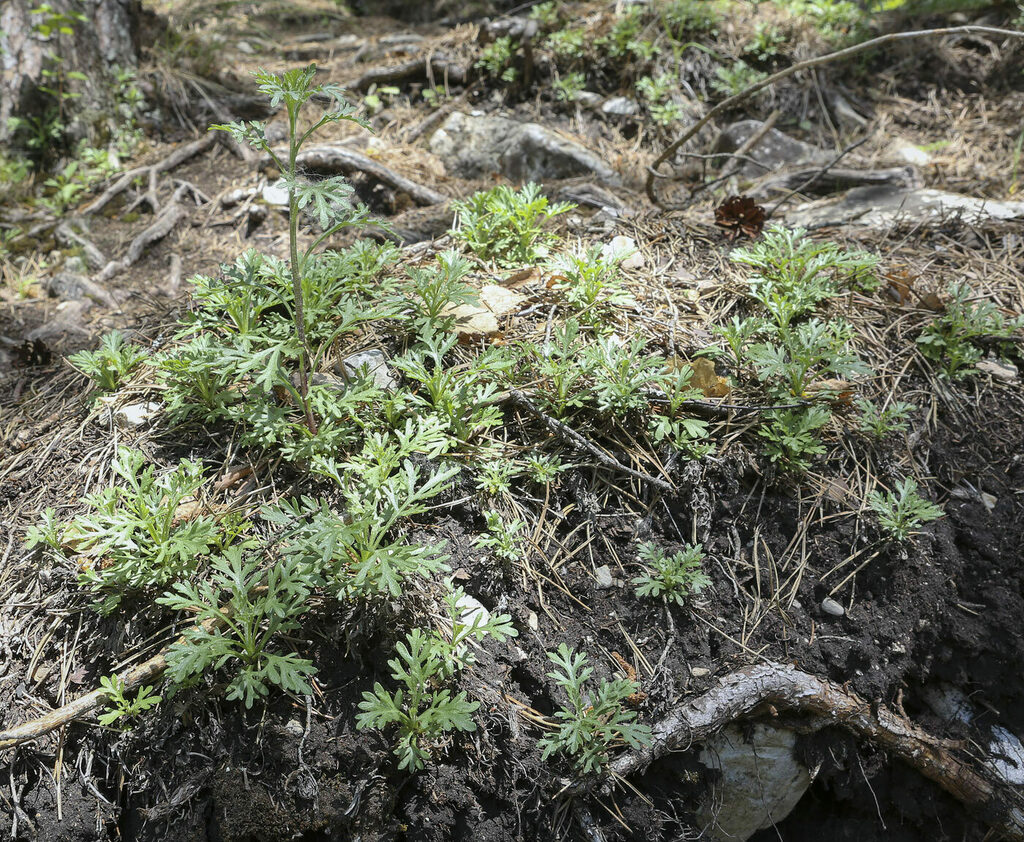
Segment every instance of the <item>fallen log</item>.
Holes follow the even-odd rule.
[[[371,86],[389,85],[415,78],[427,78],[429,74],[436,78],[440,78],[453,85],[463,85],[466,80],[466,70],[462,65],[442,56],[419,57],[397,65],[372,68],[362,75],[354,85],[355,89],[366,92]]]

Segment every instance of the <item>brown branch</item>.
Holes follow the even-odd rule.
[[[508,389],[508,396],[514,404],[526,410],[542,421],[551,432],[577,449],[588,453],[604,466],[614,471],[626,474],[669,494],[675,493],[676,489],[671,483],[636,470],[621,463],[603,451],[567,425],[543,412],[521,391],[514,389]]]
[[[798,72],[852,56],[881,45],[920,38],[954,34],[986,33],[1024,39],[1024,32],[979,25],[961,26],[887,34],[821,56],[796,63],[750,86],[717,104],[667,147],[649,167],[645,187],[649,200],[657,206],[663,207],[654,190],[655,179],[658,175],[658,168],[665,162],[685,143],[716,116],[740,103],[755,93]]]
[[[451,84],[462,85],[466,79],[466,72],[463,65],[441,56],[431,56],[430,58],[422,57],[408,61],[398,65],[372,68],[362,75],[354,84],[355,89],[365,91],[374,85],[392,84],[412,78],[427,78],[428,71],[436,76],[444,76]]]
[[[156,164],[134,168],[125,172],[94,201],[83,210],[84,215],[98,212],[117,196],[129,187],[136,178],[146,176],[150,183],[146,193],[141,199],[152,205],[155,203],[155,175],[173,170],[186,161],[212,147],[217,141],[216,133],[211,132],[181,147],[166,158]],[[153,205],[152,210],[155,212],[159,209]]]
[[[450,197],[412,181],[384,165],[360,153],[338,146],[321,146],[304,150],[297,156],[296,163],[302,169],[320,172],[349,174],[353,172],[362,172],[377,180],[386,184],[399,191],[407,193],[417,204],[423,206],[440,204],[448,201]]]
[[[660,757],[703,741],[729,723],[771,707],[810,717],[814,727],[839,726],[882,748],[933,781],[1010,839],[1024,840],[1024,802],[1009,786],[1001,786],[993,776],[961,756],[959,743],[932,736],[901,715],[869,702],[842,686],[786,665],[771,662],[735,672],[722,680],[719,686],[675,709],[653,728],[651,745],[618,758],[608,766],[613,779],[639,773]],[[588,789],[585,781],[569,784],[567,792],[580,795]]]

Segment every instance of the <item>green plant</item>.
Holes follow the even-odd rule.
[[[576,100],[581,93],[585,90],[586,84],[586,78],[584,74],[580,72],[573,72],[559,77],[552,81],[551,86],[555,94],[557,100],[563,102],[572,102]]]
[[[533,20],[537,20],[542,27],[549,28],[554,28],[558,23],[558,4],[552,0],[546,0],[546,2],[537,3],[530,11],[529,18]]]
[[[677,78],[670,73],[663,73],[656,77],[644,76],[636,84],[636,88],[647,104],[649,111],[654,122],[660,125],[669,125],[682,119],[685,115],[685,110],[681,104],[670,99],[677,88]]]
[[[756,25],[753,38],[745,44],[743,50],[745,54],[750,55],[759,61],[766,62],[775,58],[786,44],[786,36],[778,27],[762,20]]]
[[[753,267],[755,274],[750,278],[751,294],[764,305],[780,324],[789,320],[784,317],[785,310],[779,302],[788,303],[794,317],[807,313],[820,302],[833,296],[845,285],[870,291],[878,286],[875,270],[880,259],[866,252],[845,250],[833,243],[813,241],[802,228],[789,229],[773,224],[764,234],[761,240],[747,247],[735,249],[730,253],[730,260]]]
[[[688,546],[683,550],[667,556],[662,548],[651,542],[640,544],[638,551],[638,557],[654,569],[635,578],[632,583],[637,586],[635,593],[638,597],[648,596],[674,602],[682,607],[690,595],[699,592],[711,584],[709,577],[701,571],[704,557],[702,545]]]
[[[935,520],[943,516],[943,509],[921,497],[917,492],[918,486],[914,480],[906,478],[891,491],[884,494],[874,491],[869,493],[867,499],[868,505],[878,516],[880,525],[890,540],[901,542],[910,537],[923,523]]]
[[[140,686],[133,699],[127,698],[125,683],[116,672],[100,678],[101,689],[107,696],[107,710],[98,716],[98,720],[101,725],[108,726],[121,719],[132,719],[157,705],[163,698],[159,695],[153,695],[154,686]]]
[[[878,440],[883,439],[892,432],[903,431],[907,429],[907,416],[917,408],[913,404],[895,401],[882,407],[877,406],[873,401],[861,398],[856,398],[854,404],[860,414],[856,427],[862,432]]]
[[[581,27],[567,27],[549,34],[543,45],[553,52],[557,60],[572,62],[584,60],[588,53],[589,42],[586,28]]]
[[[870,369],[848,347],[852,337],[849,325],[839,320],[824,322],[817,319],[811,319],[792,328],[780,331],[775,342],[757,343],[746,348],[746,355],[756,366],[759,379],[769,384],[775,393],[784,397],[804,397],[813,380],[827,375],[850,377],[868,373]]]
[[[450,332],[455,319],[453,312],[459,305],[476,303],[478,299],[476,291],[463,281],[472,269],[470,262],[456,250],[448,250],[437,255],[437,265],[425,267],[408,267],[406,271],[410,279],[403,289],[406,305],[411,305],[413,318],[409,323],[415,333],[424,336],[438,330]]]
[[[372,84],[364,96],[363,103],[368,114],[373,115],[378,113],[397,96],[401,93],[401,89],[395,86],[385,85],[379,87]]]
[[[665,395],[665,412],[653,415],[648,421],[648,429],[655,444],[668,441],[677,451],[687,454],[692,458],[700,458],[713,450],[713,446],[707,442],[708,432],[708,422],[685,414],[687,403],[691,400],[703,398],[703,393],[690,386],[694,371],[690,365],[684,365],[661,377],[659,386]]]
[[[575,312],[583,324],[596,326],[604,324],[614,313],[616,308],[633,306],[635,302],[623,285],[618,266],[623,255],[604,254],[600,245],[594,245],[584,251],[562,254],[553,259],[547,267],[552,274],[555,289],[563,294],[566,302]]]
[[[595,45],[613,59],[632,57],[644,61],[650,61],[657,53],[657,48],[653,42],[643,37],[645,21],[642,11],[635,7],[631,7],[618,17],[606,35],[596,40]]]
[[[556,754],[569,755],[578,774],[600,773],[608,759],[609,753],[617,744],[624,743],[635,750],[651,743],[651,733],[649,727],[635,722],[637,712],[625,709],[622,704],[639,689],[635,681],[627,679],[603,680],[595,691],[587,692],[586,685],[593,672],[585,654],[575,652],[562,642],[556,652],[548,652],[548,656],[557,669],[547,674],[564,690],[569,704],[554,712],[559,724],[556,732],[539,740],[538,746],[542,751],[542,761]]]
[[[815,433],[830,421],[832,413],[825,407],[816,405],[805,409],[785,410],[777,410],[767,414],[768,423],[759,430],[759,435],[767,439],[766,452],[772,462],[780,462],[785,467],[798,471],[806,470],[810,465],[810,457],[824,453],[824,447]]]
[[[939,363],[943,374],[954,379],[964,377],[983,356],[983,350],[979,345],[984,342],[994,345],[996,350],[1004,356],[1013,353],[1012,340],[1014,332],[1024,327],[1024,315],[1008,319],[990,300],[976,299],[970,286],[964,282],[953,282],[947,288],[949,298],[944,313],[927,325],[916,340],[924,356]]]
[[[724,96],[729,97],[737,95],[766,78],[767,74],[752,67],[742,60],[736,60],[732,64],[716,67],[716,77],[712,82],[712,88]]]
[[[674,41],[680,41],[695,35],[716,33],[719,20],[719,15],[715,3],[708,0],[672,0],[663,6],[661,13],[662,25],[667,35]]]
[[[519,475],[519,467],[509,460],[498,457],[481,462],[480,471],[476,484],[477,489],[489,496],[495,496],[510,492],[510,480]]]
[[[525,524],[518,519],[506,522],[499,512],[492,510],[484,511],[488,533],[477,537],[476,544],[479,548],[490,551],[499,559],[509,562],[515,562],[522,558],[523,552],[521,533]]]
[[[254,73],[259,91],[269,97],[271,108],[284,103],[288,120],[288,150],[284,160],[279,156],[266,137],[265,124],[255,121],[213,125],[210,130],[228,131],[239,143],[247,143],[269,155],[280,173],[288,194],[289,222],[289,271],[292,289],[291,305],[296,337],[299,345],[298,362],[299,397],[310,433],[317,434],[317,425],[309,400],[308,366],[310,353],[304,309],[305,299],[304,279],[316,250],[324,241],[342,228],[364,222],[367,213],[365,209],[355,209],[350,200],[354,190],[341,176],[334,176],[319,180],[307,180],[300,177],[297,165],[298,153],[311,136],[328,124],[346,121],[370,128],[343,95],[342,88],[333,84],[312,85],[317,67],[312,64],[305,68],[290,70],[278,76],[261,69]],[[301,211],[308,209],[322,231],[300,254],[298,246],[298,229]],[[334,105],[303,131],[299,126],[299,114],[304,105],[313,99],[330,101]]]
[[[397,727],[397,738],[394,753],[399,759],[399,769],[422,769],[443,742],[447,733],[454,730],[472,732],[476,727],[472,717],[480,703],[467,700],[465,690],[452,696],[451,690],[442,686],[452,682],[458,671],[473,664],[474,658],[469,646],[471,640],[478,642],[489,636],[500,641],[518,634],[507,615],[485,616],[484,612],[467,610],[465,592],[460,587],[445,596],[451,633],[415,629],[406,636],[406,641],[396,643],[397,657],[388,661],[392,678],[404,685],[392,693],[376,682],[373,692],[364,692],[356,720],[357,729]]]
[[[600,413],[623,419],[647,409],[648,389],[658,384],[663,376],[664,359],[646,352],[646,340],[635,336],[628,344],[614,336],[599,336],[594,344],[586,346],[578,364],[591,379],[591,395]]]
[[[227,687],[226,698],[240,700],[249,709],[256,699],[268,695],[270,685],[301,695],[311,693],[309,678],[316,673],[312,663],[291,652],[280,654],[268,649],[274,638],[299,627],[298,618],[308,610],[310,594],[317,580],[305,566],[293,559],[283,559],[265,566],[260,555],[236,544],[225,549],[222,555],[212,560],[210,578],[197,584],[182,581],[156,602],[174,610],[192,612],[198,622],[184,633],[184,641],[172,645],[167,654],[168,676],[172,682],[182,686],[209,669],[218,670],[229,664],[239,665]]]
[[[147,357],[146,352],[127,343],[123,335],[115,330],[101,337],[100,346],[96,351],[82,351],[70,356],[68,360],[84,374],[94,381],[103,392],[115,391],[120,383],[134,371]]]
[[[511,65],[518,44],[508,36],[500,36],[482,49],[475,66],[481,68],[490,77],[497,78],[506,83],[511,83],[517,78],[518,72]]]
[[[526,457],[526,473],[531,480],[540,485],[545,485],[554,481],[560,473],[568,469],[568,465],[563,464],[557,456],[542,454],[533,454]]]
[[[541,228],[547,221],[572,209],[575,205],[567,202],[552,204],[542,195],[540,186],[531,182],[518,191],[507,185],[499,185],[487,191],[478,192],[466,200],[452,203],[457,216],[453,235],[483,260],[492,260],[506,266],[528,263],[544,257],[555,238]]]
[[[114,610],[128,591],[160,586],[194,571],[217,536],[216,523],[210,516],[178,512],[181,504],[193,496],[204,483],[201,463],[183,461],[171,472],[159,475],[142,452],[121,447],[110,467],[123,484],[109,486],[84,498],[91,511],[74,519],[65,535],[73,536],[75,549],[82,553],[80,581],[86,587],[104,596],[95,606],[102,614]]]

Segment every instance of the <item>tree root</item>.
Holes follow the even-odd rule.
[[[371,68],[354,83],[354,88],[364,92],[374,85],[388,85],[414,78],[442,77],[447,84],[462,85],[466,80],[466,71],[462,65],[442,56],[433,56],[414,59],[398,65]]]
[[[155,214],[160,210],[156,195],[156,178],[159,174],[173,170],[186,161],[207,150],[217,143],[218,139],[216,133],[210,132],[194,141],[180,147],[166,158],[155,164],[134,168],[125,172],[96,199],[83,210],[84,214],[94,214],[101,210],[115,198],[131,186],[135,179],[145,176],[147,180],[147,192],[133,204],[134,208],[145,201]]]
[[[657,759],[700,742],[735,720],[763,712],[775,713],[784,710],[810,718],[810,727],[815,730],[837,725],[878,746],[926,776],[1009,839],[1024,840],[1024,798],[1011,787],[998,781],[994,775],[965,756],[962,743],[931,736],[904,717],[878,705],[873,705],[844,687],[786,665],[770,662],[743,669],[724,678],[719,686],[675,709],[653,728],[651,746],[619,757],[609,765],[612,780],[641,772]],[[589,786],[583,782],[571,782],[564,791],[570,794],[584,794]]]
[[[132,240],[124,257],[118,260],[111,260],[96,278],[102,284],[136,263],[140,259],[147,248],[165,237],[183,220],[191,214],[192,209],[183,203],[190,192],[197,203],[209,200],[189,182],[181,182],[175,191],[169,203],[160,213],[154,222]]]
[[[319,146],[300,152],[295,162],[300,168],[328,174],[362,172],[394,189],[408,194],[416,204],[423,206],[436,205],[448,201],[450,197],[408,179],[386,166],[360,153],[339,146]]]

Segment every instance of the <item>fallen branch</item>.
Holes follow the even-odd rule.
[[[299,168],[328,174],[361,172],[399,191],[407,193],[417,204],[423,206],[439,204],[448,201],[450,197],[412,181],[384,165],[360,153],[338,146],[320,146],[303,151],[297,157],[296,162]]]
[[[463,85],[466,80],[466,69],[460,64],[442,56],[433,56],[429,58],[423,57],[411,60],[398,65],[371,68],[354,83],[354,88],[360,91],[366,91],[373,85],[388,85],[414,78],[426,78],[430,73],[434,76],[443,76],[447,82],[456,85]]]
[[[145,176],[148,184],[147,193],[135,203],[144,201],[150,204],[154,213],[158,211],[155,194],[155,179],[158,174],[173,170],[186,161],[212,147],[217,141],[217,135],[211,132],[179,148],[166,158],[155,164],[134,168],[125,172],[94,201],[83,210],[83,214],[93,214],[99,211],[131,185],[135,179]]]
[[[621,463],[606,453],[570,427],[543,412],[521,391],[509,388],[508,395],[514,404],[526,410],[542,421],[551,432],[577,449],[588,453],[604,466],[614,471],[633,477],[666,493],[675,493],[676,489],[671,483],[636,470]]]
[[[0,732],[0,752],[39,738],[88,715],[105,706],[108,700],[107,693],[102,689],[96,689],[64,705],[41,716]],[[157,681],[167,668],[166,654],[170,650],[169,645],[151,658],[120,676],[124,682],[125,692],[133,691],[145,683]],[[205,631],[212,632],[226,625],[221,618],[211,618],[200,624]],[[177,639],[176,643],[185,643],[187,639],[183,636]]]
[[[669,177],[657,170],[667,160],[684,144],[717,115],[735,106],[757,92],[798,72],[852,56],[881,45],[920,38],[955,34],[986,33],[1024,39],[1024,32],[980,25],[961,26],[887,34],[821,56],[796,63],[750,86],[717,104],[667,147],[649,167],[645,187],[649,200],[657,206],[664,208],[654,189],[655,179]]]
[[[702,741],[731,722],[772,708],[810,717],[816,729],[837,725],[880,747],[924,775],[1012,840],[1024,840],[1024,799],[1009,787],[999,784],[992,775],[963,757],[960,743],[931,736],[904,717],[881,706],[873,705],[844,687],[781,663],[768,663],[743,669],[724,678],[718,687],[679,706],[653,728],[651,745],[639,751],[623,755],[610,764],[611,779],[624,778],[642,771],[660,757]],[[565,791],[573,795],[587,792],[587,782],[572,782]]]

